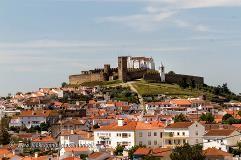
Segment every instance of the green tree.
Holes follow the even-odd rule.
[[[173,150],[170,156],[171,160],[205,160],[205,155],[203,154],[202,147],[201,145],[190,146],[189,144],[184,144],[183,146],[177,147]]]
[[[8,121],[6,117],[4,117],[1,119],[0,126],[0,145],[4,145],[9,144],[10,140],[10,135],[9,135],[7,127],[8,127],[8,122],[6,121]]]
[[[93,129],[97,129],[100,128],[99,124],[97,122],[94,126],[93,124]]]
[[[205,113],[207,114],[202,114],[200,117],[201,122],[202,121],[206,121],[206,123],[213,123],[215,118],[214,117],[211,113]]]
[[[174,117],[174,122],[188,122],[189,121],[185,115],[181,114],[177,115]]]
[[[48,131],[49,127],[50,126],[46,123],[41,123],[40,126],[40,130],[43,131]]]
[[[117,146],[114,152],[115,155],[119,156],[123,155],[124,147],[120,145],[117,145]]]
[[[67,86],[67,84],[68,83],[64,82],[61,84],[62,88],[63,88]]]
[[[230,114],[226,114],[222,117],[222,121],[225,121],[232,117],[234,117]]]

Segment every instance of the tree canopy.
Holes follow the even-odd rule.
[[[171,160],[205,160],[205,156],[202,151],[202,146],[200,145],[191,146],[188,144],[184,144],[184,146],[180,146],[175,148],[172,152],[170,156]]]
[[[189,121],[187,117],[185,115],[181,114],[178,114],[180,115],[176,115],[174,118],[174,120],[175,124],[177,122],[188,122]]]

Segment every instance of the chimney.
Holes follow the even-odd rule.
[[[123,126],[124,124],[124,119],[118,119],[118,126]]]

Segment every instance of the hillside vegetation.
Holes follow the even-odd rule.
[[[179,97],[183,98],[192,97],[196,97],[202,95],[206,95],[208,99],[210,99],[215,95],[209,92],[206,92],[202,90],[195,88],[194,89],[188,88],[184,89],[179,86],[180,85],[174,84],[156,83],[151,83],[144,81],[134,81],[132,84],[136,89],[142,96],[152,96],[160,94],[163,94],[174,97]]]

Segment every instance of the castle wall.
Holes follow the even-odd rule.
[[[72,84],[81,84],[85,82],[96,81],[104,81],[104,75],[101,73],[92,73],[94,74],[89,74],[73,75],[69,76],[69,83]]]
[[[174,74],[166,74],[165,77],[165,81],[168,83],[175,83],[179,84],[183,82],[184,78],[186,81],[186,82],[190,84],[192,81],[196,81],[194,82],[198,85],[200,85],[204,84],[204,79],[203,77],[193,76],[188,75]]]
[[[143,78],[143,76],[146,72],[148,70],[144,69],[143,70],[141,69],[131,69],[133,70],[129,70],[127,73],[127,80],[130,81]]]
[[[149,81],[158,81],[156,82],[161,81],[161,79],[160,74],[144,74],[143,79]]]

